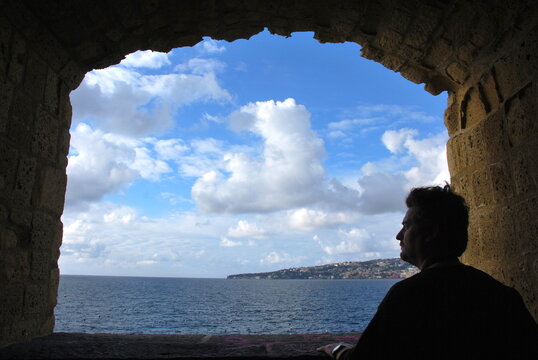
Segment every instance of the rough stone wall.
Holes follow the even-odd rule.
[[[20,17],[0,15],[0,344],[50,333],[54,325],[53,311],[56,301],[59,273],[57,262],[62,236],[62,226],[60,219],[63,209],[66,180],[66,170],[71,114],[69,99],[69,88],[61,76],[62,64],[56,61],[62,50],[42,29],[26,27],[24,17],[30,15],[22,10],[17,13]]]
[[[231,41],[252,36],[267,27],[271,32],[286,36],[295,31],[314,31],[316,39],[322,42],[355,41],[363,47],[360,55],[380,63],[411,81],[425,84],[425,89],[434,94],[447,90],[451,93],[444,120],[450,135],[448,154],[453,185],[468,199],[471,206],[470,243],[464,261],[485,270],[521,292],[537,318],[538,264],[536,245],[538,210],[537,190],[538,185],[536,123],[537,91],[537,46],[538,2],[522,0],[450,0],[446,1],[424,0],[199,0],[83,1],[79,0],[19,1],[0,0],[0,121],[0,344],[49,333],[53,328],[58,278],[57,262],[62,234],[60,218],[63,208],[71,110],[68,95],[78,85],[87,71],[118,63],[126,54],[141,49],[167,51],[175,47],[195,45],[205,36]]]
[[[445,121],[450,137],[447,149],[451,179],[457,190],[466,195],[471,209],[471,220],[469,246],[463,257],[463,261],[482,269],[502,282],[517,289],[522,295],[530,311],[538,318],[538,306],[536,297],[538,292],[538,124],[538,28],[535,23],[520,22],[513,31],[522,33],[521,37],[512,37],[496,55],[481,68],[458,90],[450,95],[448,107],[445,114]]]

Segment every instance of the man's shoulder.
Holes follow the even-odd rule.
[[[412,276],[397,283],[391,288],[391,292],[395,293],[413,291],[419,291],[425,287],[449,286],[464,287],[470,287],[489,288],[501,291],[510,291],[511,289],[488,274],[471,266],[465,265],[452,266],[441,268],[434,268],[422,271]]]

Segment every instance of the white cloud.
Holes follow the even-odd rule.
[[[160,180],[161,174],[170,172],[172,171],[169,165],[165,162],[161,160],[156,159],[152,157],[148,148],[142,147],[138,147],[134,149],[136,154],[135,157],[135,161],[131,165],[132,169],[137,170],[142,178],[151,180],[155,181]]]
[[[103,218],[105,224],[121,224],[126,225],[132,222],[137,216],[136,211],[132,208],[125,206],[120,206],[110,210],[110,211],[104,214]]]
[[[259,228],[255,223],[250,223],[245,220],[239,220],[234,228],[230,227],[227,233],[229,237],[240,238],[249,237],[257,239],[264,238],[268,232],[263,229]]]
[[[63,242],[65,244],[77,244],[84,243],[86,238],[92,235],[92,226],[86,222],[83,218],[77,218],[72,221],[64,225],[63,230],[64,237]]]
[[[407,180],[407,188],[432,184],[441,184],[450,179],[446,155],[446,143],[448,139],[446,132],[444,132],[421,139],[417,139],[418,133],[416,130],[403,128],[397,131],[390,130],[385,132],[382,137],[383,144],[394,154],[402,154],[415,160],[416,165],[403,172],[403,174]]]
[[[225,42],[224,41],[220,41],[214,40],[210,38],[205,38],[204,40],[196,45],[196,48],[202,52],[207,53],[221,53],[225,51],[226,49],[224,45],[221,45]]]
[[[223,142],[212,138],[208,138],[204,139],[196,139],[191,142],[191,145],[196,153],[212,153],[221,155],[223,152],[221,148],[223,147]]]
[[[323,251],[329,255],[350,254],[357,254],[365,251],[368,247],[368,243],[370,240],[370,235],[365,229],[354,228],[348,231],[344,230],[339,230],[337,234],[339,239],[337,240],[332,239],[327,241],[322,240],[318,235],[314,236],[314,241],[318,242]]]
[[[350,141],[354,138],[358,136],[362,137],[367,136],[372,132],[390,128],[414,125],[418,123],[425,123],[442,122],[441,118],[427,114],[412,107],[396,105],[378,104],[374,105],[362,105],[357,107],[352,114],[352,118],[330,122],[327,126],[327,137],[334,140],[342,141],[342,139]]]
[[[115,92],[119,91],[121,86],[133,86],[139,82],[140,73],[124,67],[118,66],[113,66],[105,69],[92,71],[87,73],[81,85],[84,85],[91,88],[97,88],[105,96],[112,96]],[[71,94],[73,101],[80,99],[75,95],[79,93],[78,89]],[[76,111],[80,105],[77,103],[73,102],[73,109]]]
[[[202,115],[202,119],[203,121],[207,121],[215,123],[223,123],[223,120],[220,118],[216,116],[211,115],[207,113],[203,113]]]
[[[88,222],[86,218],[79,218],[71,222],[64,223],[62,246],[62,254],[63,258],[70,257],[74,259],[76,263],[86,262],[97,258],[101,258],[107,255],[106,247],[104,243],[98,240],[92,226]]]
[[[325,228],[348,223],[357,217],[344,212],[327,212],[319,210],[301,208],[296,210],[291,211],[289,217],[289,225],[292,229],[296,229],[304,231],[309,231],[320,228]]]
[[[138,262],[154,261],[169,273],[170,267],[180,264],[188,265],[193,268],[199,267],[199,258],[205,256],[217,232],[225,232],[225,220],[211,221],[191,213],[170,214],[161,218],[151,218],[137,215],[136,209],[106,202],[90,203],[86,212],[73,212],[68,209],[63,216],[64,234],[61,263],[65,266],[75,263],[86,263],[86,268],[97,274],[111,266],[118,272],[125,274],[139,274],[136,267]]]
[[[357,107],[357,112],[360,117],[366,117],[366,118],[383,116],[398,120],[399,121],[408,121],[433,122],[441,120],[439,117],[430,115],[422,111],[415,110],[415,108],[411,107],[389,104],[377,104],[373,105],[362,105]]]
[[[401,211],[404,207],[403,201],[408,190],[407,181],[404,175],[400,173],[377,172],[361,177],[358,182],[362,190],[360,200],[360,211],[364,214],[374,214]]]
[[[136,264],[139,265],[153,265],[158,263],[157,261],[153,260],[140,260],[142,261],[137,261]]]
[[[177,65],[174,69],[181,72],[190,72],[194,74],[202,75],[208,73],[214,73],[218,72],[223,71],[226,67],[225,63],[215,59],[207,58],[191,58],[185,63]]]
[[[86,212],[65,211],[62,219],[66,229],[62,249],[61,268],[64,273],[79,273],[84,270],[88,273],[103,274],[142,275],[195,276],[220,277],[234,273],[266,271],[276,264],[283,267],[311,265],[322,259],[323,254],[328,256],[327,262],[350,260],[349,253],[357,260],[366,258],[376,251],[384,257],[397,257],[397,243],[394,239],[402,214],[385,214],[358,218],[353,221],[356,227],[367,232],[371,238],[364,243],[355,244],[356,238],[350,229],[319,228],[315,230],[324,241],[324,247],[313,247],[311,239],[314,233],[306,231],[297,232],[286,223],[290,212],[285,211],[255,216],[257,220],[246,218],[235,219],[234,225],[230,227],[230,216],[206,216],[190,212],[170,213],[158,218],[139,216],[136,210],[130,207],[101,202],[91,204]],[[247,235],[246,230],[261,234],[259,222],[272,231],[265,234],[264,240],[255,242],[249,236],[234,238],[227,235],[216,238],[215,234],[226,234],[231,229],[247,229],[239,235]],[[137,262],[156,261],[149,267],[138,267]],[[362,245],[360,253],[347,252]],[[241,220],[251,225],[236,226]],[[213,266],[199,266],[203,263]]]
[[[235,247],[242,246],[243,244],[242,242],[236,241],[231,240],[225,237],[222,237],[219,244],[223,247]]]
[[[268,253],[264,258],[263,258],[259,261],[263,264],[276,264],[293,261],[293,259],[290,255],[286,253],[282,253],[275,251]]]
[[[355,127],[360,126],[369,125],[377,121],[382,120],[379,118],[362,118],[360,119],[348,119],[335,122],[331,122],[328,124],[328,128],[334,130],[350,130],[354,128]]]
[[[271,236],[271,241],[256,242],[251,239],[235,239],[224,236],[216,239],[215,234],[225,234],[229,228],[230,218],[226,216],[204,216],[191,212],[171,213],[155,218],[138,215],[136,209],[105,202],[90,204],[87,212],[74,212],[67,209],[62,218],[65,228],[60,265],[63,273],[83,273],[129,275],[160,275],[221,277],[233,273],[265,270],[259,260],[261,254],[268,254],[273,251],[277,243],[285,243],[285,239],[280,239],[278,234],[266,234]],[[235,260],[239,258],[252,260],[248,263],[243,261],[243,265]],[[139,264],[152,265],[151,268],[138,268]],[[294,261],[299,261],[300,257],[294,256]],[[255,223],[248,219],[249,224]],[[207,266],[200,264],[212,264]]]
[[[328,137],[332,139],[337,139],[346,137],[346,135],[343,131],[337,130],[335,131],[331,131],[328,133]]]
[[[382,135],[382,142],[393,155],[390,159],[381,159],[376,162],[367,163],[362,169],[362,175],[358,181],[361,190],[360,211],[366,214],[372,214],[388,212],[401,211],[403,207],[403,201],[407,193],[412,187],[438,185],[450,180],[446,156],[446,146],[447,136],[445,132],[421,139],[417,139],[418,131],[404,128],[397,131],[389,130]]]
[[[71,146],[75,153],[69,157],[69,163],[67,169],[68,181],[66,199],[66,207],[81,205],[87,202],[98,201],[106,194],[118,192],[123,186],[130,183],[139,175],[137,171],[131,168],[128,164],[134,162],[136,155],[134,149],[121,146],[109,141],[104,138],[104,133],[98,130],[93,130],[87,125],[82,123],[78,125],[72,133]]]
[[[155,140],[154,145],[155,150],[160,158],[164,160],[176,160],[180,159],[185,152],[189,150],[188,144],[187,146],[184,141],[180,139],[167,139],[163,140]]]
[[[403,152],[407,148],[404,145],[418,135],[418,131],[414,129],[401,129],[397,131],[391,130],[385,131],[381,139],[383,143],[390,152],[395,154]]]
[[[73,118],[75,122],[89,121],[106,131],[133,136],[143,136],[155,133],[161,133],[171,127],[174,122],[173,116],[178,107],[198,101],[228,101],[232,98],[227,91],[221,88],[214,73],[194,74],[179,74],[173,73],[158,75],[144,75],[131,68],[127,68],[120,65],[101,70],[96,70],[88,73],[79,88],[70,94],[73,107]]]
[[[210,138],[205,139],[196,139],[191,141],[189,145],[192,151],[182,156],[178,163],[181,175],[189,177],[202,177],[206,174],[212,174],[217,169],[221,168],[225,151],[223,150],[224,144],[220,141]]]
[[[164,162],[152,157],[146,143],[142,141],[130,139],[96,130],[84,123],[79,123],[72,132],[71,143],[71,152],[67,169],[68,181],[66,200],[66,206],[85,208],[91,202],[100,201],[105,194],[117,193],[136,179],[141,177],[150,180],[157,181],[163,173],[171,172],[171,168]]]
[[[189,198],[184,197],[173,193],[168,192],[164,192],[159,195],[165,200],[172,205],[176,205],[182,203],[193,203],[193,201]]]
[[[239,62],[224,64],[218,56],[226,50],[224,42],[207,39],[194,47],[199,57],[185,60],[182,65],[171,64],[169,53],[139,52],[130,55],[117,66],[89,73],[79,88],[72,94],[74,113],[72,152],[69,156],[67,206],[62,219],[65,225],[61,264],[63,271],[76,262],[78,273],[169,276],[223,276],[230,273],[265,271],[275,264],[311,265],[324,259],[358,259],[395,256],[399,251],[394,237],[401,219],[405,190],[414,183],[439,178],[445,174],[442,162],[444,141],[442,136],[422,138],[412,130],[387,132],[382,140],[392,156],[364,165],[357,185],[357,168],[341,175],[346,178],[331,179],[324,169],[325,149],[320,136],[312,130],[309,111],[292,99],[251,103],[244,106],[227,118],[212,106],[204,113],[191,118],[200,122],[190,128],[181,123],[182,106],[202,102],[210,102],[229,106],[233,97],[222,86],[216,74],[229,68],[244,72],[250,65]],[[344,120],[330,122],[323,133],[342,144],[350,145],[351,133],[408,126],[412,123],[440,120],[410,108],[381,105],[360,107]],[[148,181],[167,181],[159,192],[162,200],[178,206],[168,214],[165,207],[157,209],[161,217],[152,217],[155,205],[141,209],[104,202],[105,195],[123,192],[137,179],[137,188],[146,186]],[[199,125],[219,127],[218,138],[188,138]],[[193,183],[192,198],[185,198],[184,191],[173,191],[172,187]],[[176,124],[189,131],[184,139],[173,138]],[[228,138],[223,124],[229,121],[230,129],[244,133]],[[192,208],[194,203],[208,214],[178,209]],[[137,198],[137,205],[142,195],[129,193],[122,201]],[[247,146],[230,143],[239,138],[247,139]],[[319,246],[311,246],[314,232]]]
[[[137,51],[126,56],[126,57],[120,64],[127,67],[131,67],[138,68],[142,67],[151,68],[159,68],[166,65],[170,65],[171,63],[168,57],[168,54],[160,52],[156,52],[149,50],[145,51]]]
[[[428,138],[418,140],[413,138],[405,145],[409,153],[418,161],[419,165],[412,168],[404,173],[409,182],[409,186],[423,186],[427,184],[442,184],[446,181],[449,182],[450,178],[447,161],[446,150],[446,143],[448,138],[445,132]]]
[[[196,181],[192,189],[192,196],[201,210],[208,213],[239,213],[275,211],[319,203],[332,203],[336,206],[340,206],[353,199],[342,200],[341,194],[349,195],[354,192],[335,181],[328,185],[322,163],[325,156],[323,142],[310,127],[310,115],[304,106],[296,104],[294,99],[288,99],[282,102],[271,101],[251,103],[244,106],[230,116],[231,127],[236,131],[248,131],[257,136],[264,142],[260,153],[254,155],[243,151],[222,151],[221,165],[208,171]],[[212,153],[219,154],[219,149],[212,149]]]

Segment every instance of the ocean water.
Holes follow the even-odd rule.
[[[83,276],[61,275],[58,297],[58,304],[55,310],[56,318],[55,332],[178,334],[277,334],[362,332],[374,314],[378,305],[388,290],[397,280],[253,280],[122,277]]]

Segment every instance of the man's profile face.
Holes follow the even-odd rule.
[[[416,224],[414,222],[414,209],[409,207],[402,221],[402,228],[395,238],[400,241],[401,252],[400,255],[401,259],[414,265],[417,266],[421,263],[423,256],[423,239]]]

